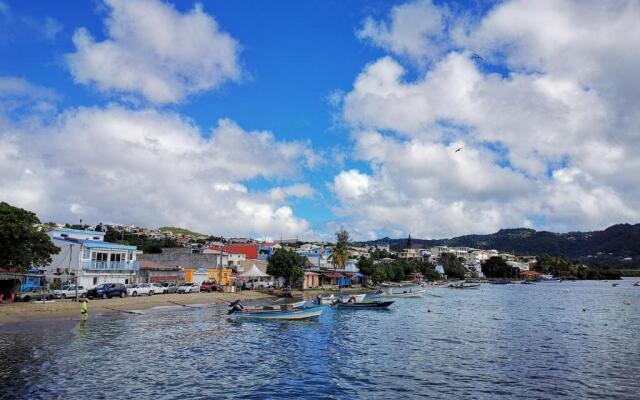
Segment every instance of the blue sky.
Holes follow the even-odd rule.
[[[389,236],[439,237],[521,226],[558,230],[594,229],[638,219],[636,178],[618,161],[629,157],[626,142],[635,138],[634,124],[621,117],[636,105],[637,99],[622,105],[614,99],[635,94],[628,71],[639,61],[621,49],[616,38],[638,13],[637,5],[598,8],[596,4],[567,1],[564,7],[521,1],[490,2],[370,1],[203,1],[199,3],[146,0],[141,2],[101,1],[24,2],[0,0],[0,134],[6,150],[4,161],[14,176],[0,181],[0,197],[37,212],[44,219],[184,226],[217,234],[327,238],[342,223],[358,238]],[[602,20],[611,25],[610,32],[600,32],[598,44],[578,32],[601,26]],[[619,71],[608,65],[603,54],[621,54]],[[604,148],[607,166],[595,166],[591,159]],[[609,67],[618,73],[613,83],[604,79]],[[260,132],[271,132],[267,141],[260,141]],[[471,53],[482,53],[483,61],[472,58]],[[145,165],[133,172],[138,159]],[[219,142],[234,148],[217,148]]]

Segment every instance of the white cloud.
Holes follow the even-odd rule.
[[[401,63],[388,55],[366,66],[357,78],[351,91],[343,96],[342,119],[352,127],[358,157],[371,165],[370,187],[376,188],[370,195],[356,199],[337,195],[342,202],[337,211],[345,218],[350,218],[360,231],[399,232],[432,236],[491,231],[502,227],[527,225],[562,230],[603,228],[609,224],[640,219],[640,181],[636,171],[640,168],[640,113],[640,86],[634,72],[640,67],[640,56],[629,49],[640,46],[640,4],[631,1],[612,3],[567,1],[533,2],[509,1],[497,5],[474,25],[467,24],[467,16],[455,17],[442,10],[453,25],[464,26],[468,31],[451,36],[443,25],[440,34],[449,41],[438,48],[445,52],[433,59],[429,68],[412,80],[406,80],[407,71]],[[411,37],[393,36],[398,44],[380,44],[392,53],[406,55],[401,43],[415,49],[416,23]],[[488,63],[500,64],[504,60],[508,73],[491,73]],[[471,57],[472,52],[480,52],[487,60],[485,65]],[[423,45],[433,45],[433,39],[422,38]],[[394,8],[391,20],[399,18]],[[464,149],[454,154],[458,146]]]
[[[302,198],[308,198],[312,197],[315,193],[315,189],[308,184],[296,184],[288,186],[282,187],[277,187],[270,190],[270,195],[273,200],[281,201],[291,197]]]
[[[105,0],[109,10],[109,16],[105,21],[108,38],[97,42],[85,28],[77,29],[72,39],[77,51],[66,56],[67,62],[76,82],[84,84],[94,83],[100,91],[141,95],[152,103],[174,103],[183,100],[187,95],[214,89],[229,80],[238,80],[241,74],[238,58],[239,45],[229,34],[222,32],[214,18],[205,13],[201,5],[197,3],[193,9],[183,14],[171,6],[158,0],[128,1],[124,0]]]
[[[419,0],[392,7],[389,21],[377,21],[370,17],[366,18],[361,28],[356,35],[363,40],[369,40],[374,44],[395,54],[408,57],[420,63],[435,59],[440,55],[442,43],[445,37],[446,27],[446,11],[433,5],[431,0]]]
[[[356,200],[367,194],[372,188],[372,181],[369,175],[362,173],[355,169],[345,171],[341,171],[338,175],[334,177],[334,181],[331,187],[341,201],[346,202]]]
[[[253,234],[298,235],[308,231],[308,222],[296,216],[284,197],[272,197],[270,191],[250,191],[242,182],[260,177],[269,181],[284,181],[298,178],[308,161],[305,155],[308,143],[277,141],[271,132],[245,131],[232,121],[226,119],[220,120],[207,139],[196,125],[176,114],[147,109],[133,111],[114,105],[103,108],[85,108],[71,109],[59,115],[52,124],[36,126],[32,124],[0,125],[0,199],[35,211],[44,219],[72,221],[82,218],[88,222],[117,221],[149,226],[174,225],[188,227],[199,231],[235,235]],[[313,191],[308,185],[300,184],[279,189],[289,196],[305,196]]]

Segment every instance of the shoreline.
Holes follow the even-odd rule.
[[[160,294],[152,296],[143,296],[94,300],[89,300],[89,318],[102,315],[112,315],[123,314],[135,310],[145,310],[162,306],[174,306],[198,304],[219,304],[239,300],[247,301],[266,300],[272,300],[277,297],[268,294],[255,291],[244,291],[233,293],[210,293],[204,292],[188,294]],[[65,300],[58,299],[48,303],[37,302],[4,304],[0,304],[0,327],[32,321],[59,320],[75,320],[80,318],[80,305],[73,300]]]

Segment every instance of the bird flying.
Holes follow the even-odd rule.
[[[472,53],[472,58],[478,59],[479,60],[484,61],[484,60],[481,56],[476,53]]]
[[[462,150],[464,148],[460,147],[456,149],[454,153],[456,153]]]

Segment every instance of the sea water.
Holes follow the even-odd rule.
[[[397,299],[389,310],[329,310],[315,321],[230,321],[223,306],[164,309],[133,315],[90,319],[85,325],[78,322],[38,322],[17,330],[14,326],[0,328],[0,399],[152,398],[156,399],[229,398],[263,399],[284,398],[353,399],[412,398],[537,398],[598,398],[637,399],[640,392],[640,287],[632,287],[633,280],[624,280],[615,288],[611,282],[596,281],[541,283],[530,285],[483,285],[477,290],[428,289],[423,299]]]

